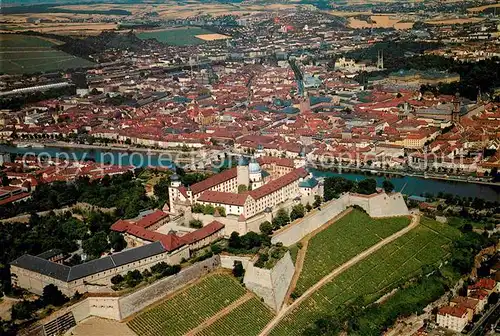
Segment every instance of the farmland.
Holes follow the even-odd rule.
[[[151,309],[140,314],[130,321],[128,325],[138,336],[154,335],[168,335],[170,336],[181,335],[194,328],[207,319],[245,294],[245,290],[232,276],[228,275],[217,274],[206,277],[200,282],[182,291],[163,303]]]
[[[309,241],[303,268],[298,281],[296,289],[296,293],[301,294],[333,270],[342,264],[381,240],[387,237],[409,225],[410,220],[406,217],[402,217],[383,219],[372,219],[365,213],[359,210],[355,209],[331,225],[326,229],[320,232]]]
[[[1,42],[0,73],[7,73],[11,74],[22,73],[28,73],[50,71],[54,71],[63,69],[83,67],[92,65],[92,62],[85,60],[51,48],[54,44],[53,42],[32,36],[9,34],[1,34],[0,38]]]
[[[242,304],[228,314],[197,334],[195,336],[217,336],[221,335],[230,336],[254,336],[258,335],[268,322],[272,319],[273,314],[258,298],[254,297],[253,298]]]
[[[177,28],[161,30],[148,31],[137,33],[137,36],[142,39],[155,39],[166,44],[180,46],[195,45],[203,43],[203,39],[196,37],[196,35],[207,35],[212,33],[207,30],[201,28],[195,27],[183,27],[181,28]]]
[[[429,219],[423,219],[418,227],[377,251],[362,261],[356,264],[319,289],[281,320],[277,326],[271,331],[270,335],[301,335],[306,328],[317,319],[326,315],[340,315],[345,309],[346,304],[356,299],[361,299],[363,305],[372,302],[389,290],[405,282],[411,277],[421,273],[424,266],[437,264],[448,255],[449,246],[452,241],[460,236],[460,232],[448,226]]]

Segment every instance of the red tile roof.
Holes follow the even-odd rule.
[[[250,196],[257,200],[258,199],[268,195],[284,187],[285,186],[290,184],[302,177],[303,178],[308,175],[307,171],[303,168],[298,168],[289,173],[269,182],[259,188],[249,192]]]
[[[478,282],[472,285],[469,285],[468,288],[470,290],[479,289],[492,290],[494,289],[496,285],[496,281],[494,279],[486,278],[481,278]]]
[[[212,191],[208,190],[203,192],[198,199],[199,202],[204,202],[224,204],[231,205],[239,206],[243,206],[249,195],[246,193],[239,194],[224,192]]]
[[[168,214],[160,210],[156,210],[156,211],[152,213],[145,216],[134,224],[140,227],[146,228],[168,217]]]
[[[293,160],[286,158],[264,156],[257,159],[258,163],[261,165],[272,164],[274,163],[279,166],[283,166],[293,168],[295,167],[294,164]]]
[[[217,221],[212,221],[212,222],[200,229],[190,233],[182,237],[182,240],[187,244],[192,244],[197,242],[210,236],[223,229],[225,225]]]
[[[235,167],[212,176],[198,183],[192,185],[191,188],[193,195],[198,194],[219,184],[237,177],[237,168]]]
[[[459,306],[452,307],[450,306],[443,306],[445,307],[441,307],[438,312],[439,315],[449,315],[461,318],[465,317],[467,315],[467,311],[466,308]]]
[[[26,192],[24,192],[19,194],[18,194],[7,198],[2,200],[0,200],[0,205],[3,205],[18,201],[31,196],[31,194]]]

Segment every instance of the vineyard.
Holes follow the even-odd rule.
[[[347,261],[351,259],[361,252],[376,244],[381,240],[387,237],[409,225],[410,220],[406,217],[399,217],[383,219],[372,219],[365,213],[359,210],[355,209],[343,217],[315,236],[309,241],[303,268],[296,287],[296,293],[301,294],[333,270]]]
[[[307,327],[317,319],[324,316],[339,313],[345,308],[345,304],[357,298],[363,298],[365,304],[373,301],[392,288],[403,283],[411,277],[420,273],[424,265],[436,264],[447,256],[450,242],[461,235],[458,231],[450,227],[428,219],[423,219],[420,225],[395,241],[385,246],[362,261],[347,270],[319,289],[290,313],[272,330],[271,335],[275,336],[282,335],[301,335]]]
[[[145,336],[168,335],[170,336],[181,335],[194,328],[207,319],[245,294],[245,289],[232,276],[228,275],[217,274],[209,276],[195,285],[188,288],[161,304],[145,312],[140,314],[127,324],[138,336]]]
[[[257,298],[255,297],[242,304],[227,315],[223,317],[196,335],[197,336],[218,336],[222,335],[227,336],[257,336],[261,331],[273,317],[272,312]]]

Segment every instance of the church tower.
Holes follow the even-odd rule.
[[[250,181],[249,176],[249,168],[245,159],[241,156],[240,156],[237,167],[237,187],[240,185],[244,185],[248,187]]]

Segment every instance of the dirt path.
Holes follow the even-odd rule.
[[[270,331],[290,312],[313,294],[317,290],[337,276],[349,268],[377,251],[384,246],[390,243],[404,235],[416,227],[420,221],[420,217],[413,215],[410,225],[376,244],[356,256],[340,266],[324,277],[318,282],[310,288],[300,297],[289,306],[281,310],[277,316],[269,323],[261,333],[260,336],[264,336],[269,335]]]
[[[305,236],[300,242],[303,246],[298,252],[295,267],[295,271],[284,301],[286,305],[289,302],[291,293],[294,291],[302,270],[305,258],[307,251],[308,243],[310,239],[320,232],[326,229],[335,222],[349,213],[354,209],[350,207],[338,215],[333,218],[328,222],[324,225]]]
[[[248,292],[240,298],[211,317],[199,325],[195,328],[190,330],[185,336],[193,336],[214,323],[221,318],[225,316],[238,307],[249,300],[253,297],[252,293]]]

